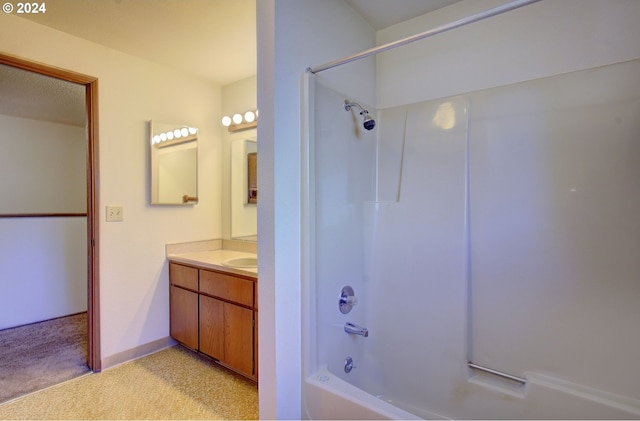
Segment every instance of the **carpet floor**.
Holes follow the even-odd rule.
[[[258,419],[258,389],[256,383],[241,376],[188,349],[178,345],[100,372],[85,375],[0,405],[0,419],[28,420],[144,420],[160,419],[164,420],[209,419]]]
[[[89,368],[86,364],[87,348],[87,312],[0,331],[0,403],[31,392],[45,388],[89,372]]]

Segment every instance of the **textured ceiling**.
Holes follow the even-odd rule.
[[[86,118],[85,91],[84,86],[31,72],[0,64],[0,114],[79,126],[85,126]]]

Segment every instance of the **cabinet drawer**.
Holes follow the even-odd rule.
[[[169,275],[170,283],[174,285],[179,286],[197,291],[198,289],[198,269],[174,263],[170,263],[169,268]]]
[[[201,292],[227,300],[251,307],[253,306],[253,286],[254,282],[245,279],[205,270],[200,270],[200,292]]]

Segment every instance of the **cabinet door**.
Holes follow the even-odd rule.
[[[170,286],[170,335],[176,340],[193,349],[198,349],[198,294],[175,286]]]
[[[225,362],[228,366],[248,375],[254,375],[254,370],[253,358],[254,350],[254,342],[253,311],[249,309],[227,303],[226,302],[224,307],[225,327]]]
[[[200,351],[212,357],[224,362],[225,358],[225,324],[224,309],[225,303],[214,298],[200,295]]]

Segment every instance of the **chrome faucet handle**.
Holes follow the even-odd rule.
[[[339,299],[339,308],[341,313],[345,314],[349,313],[352,309],[358,302],[357,296],[355,297],[353,288],[349,286],[345,286],[342,290]]]

